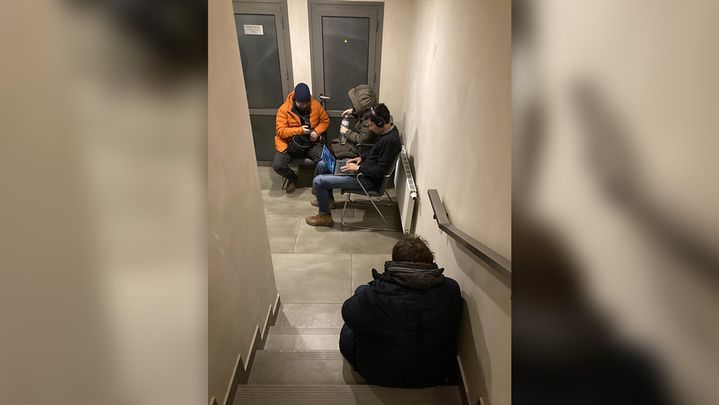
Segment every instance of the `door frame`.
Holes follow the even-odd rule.
[[[258,14],[266,12],[276,15],[279,7],[280,25],[275,31],[282,32],[282,35],[278,35],[278,39],[282,37],[282,41],[278,41],[278,50],[280,61],[280,65],[285,67],[285,72],[281,72],[283,79],[282,84],[283,94],[285,98],[294,87],[291,46],[289,31],[288,9],[286,0],[233,0],[233,14],[251,13]],[[276,113],[276,108],[274,109],[251,109],[251,112],[265,115],[269,113]],[[253,10],[239,10],[244,6],[249,6]]]
[[[270,14],[279,15],[279,21],[275,17],[276,30],[278,34],[278,52],[280,60],[280,68],[284,67],[286,72],[280,72],[282,77],[282,88],[283,96],[276,108],[253,109],[248,107],[250,115],[275,116],[278,109],[294,86],[291,46],[289,27],[288,8],[286,0],[233,0],[233,14],[261,14],[265,13]],[[261,160],[257,159],[257,164],[261,166],[270,165],[272,160]],[[239,49],[239,37],[236,42]],[[254,138],[254,128],[253,133]]]
[[[380,94],[380,78],[383,24],[384,2],[349,1],[329,0],[308,0],[308,10],[312,85],[312,93],[318,100],[320,95],[324,93],[324,83],[322,79],[323,67],[321,39],[321,32],[318,38],[313,38],[313,9],[323,6],[343,6],[338,9],[348,6],[358,6],[374,8],[377,13],[374,35],[375,39],[374,43],[375,51],[373,55],[370,55],[370,66],[368,66],[368,74],[374,78],[366,83],[371,86],[379,100]],[[341,117],[341,111],[332,112],[326,111],[330,117]],[[370,26],[370,38],[372,32]]]

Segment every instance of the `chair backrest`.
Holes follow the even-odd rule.
[[[377,191],[380,195],[384,194],[386,188],[393,179],[395,171],[399,163],[400,156],[401,154],[401,150],[395,158],[387,174],[384,175],[380,187]]]

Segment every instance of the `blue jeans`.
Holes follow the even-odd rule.
[[[355,175],[338,176],[329,174],[330,172],[322,160],[317,165],[317,174],[313,180],[313,189],[316,195],[320,214],[330,214],[329,202],[333,188],[350,189],[361,191],[362,189],[357,180]]]

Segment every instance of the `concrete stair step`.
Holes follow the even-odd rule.
[[[390,388],[371,385],[240,385],[235,398],[234,405],[303,405],[326,404],[360,404],[364,405],[375,404],[411,405],[450,404],[461,404],[460,393],[457,386],[442,386],[418,389],[406,389]]]
[[[287,326],[317,328],[341,328],[344,324],[341,314],[341,309],[342,303],[333,303],[311,304],[306,303],[298,304],[287,304],[283,303],[274,326]]]
[[[323,327],[307,327],[285,326],[276,326],[270,326],[269,334],[280,335],[323,335],[321,334],[330,335],[339,335],[342,328],[337,328],[331,327],[327,328]]]
[[[320,351],[334,351],[339,349],[339,340],[340,328],[302,328],[286,326],[271,326],[268,337],[264,347],[264,351],[279,352],[297,352]]]
[[[295,385],[343,385],[366,384],[365,380],[357,373],[353,371],[351,367],[344,359],[339,351],[280,352],[260,350],[256,353],[248,384]]]

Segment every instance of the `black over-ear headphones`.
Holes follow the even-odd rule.
[[[381,117],[380,118],[376,112],[375,113],[374,107],[371,107],[370,110],[370,114],[374,117],[373,121],[376,125],[380,127],[384,127],[385,123],[385,122]]]

